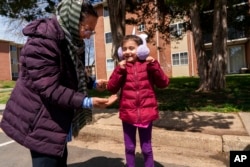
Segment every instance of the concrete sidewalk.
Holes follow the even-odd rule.
[[[0,104],[0,112],[2,112],[5,108],[5,104]]]
[[[227,113],[205,112],[160,112],[160,119],[154,122],[153,133],[153,143],[162,146],[170,146],[194,149],[217,153],[220,152],[225,152],[227,153],[231,150],[249,150],[250,142],[250,126],[249,122],[250,118],[250,113]],[[118,117],[117,109],[106,109],[102,110],[96,109],[92,112],[94,117],[92,123],[84,127],[80,132],[76,139],[83,140],[89,136],[100,138],[104,137],[111,140],[114,140],[123,142],[123,137],[121,121]]]
[[[167,146],[181,147],[185,148],[194,149],[217,153],[218,152],[225,152],[227,153],[231,150],[250,150],[250,113],[241,112],[239,113],[227,113],[205,112],[160,112],[160,119],[154,122],[153,131],[153,143],[162,146],[162,147]],[[117,109],[93,109],[93,121],[82,129],[79,133],[77,140],[84,140],[89,137],[104,138],[123,142],[123,135],[121,121],[118,117]],[[5,106],[4,104],[0,104],[0,111],[4,110]]]

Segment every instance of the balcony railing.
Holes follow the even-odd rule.
[[[246,36],[244,31],[241,31],[229,29],[228,32],[228,40],[238,39],[245,38]],[[212,34],[203,34],[203,37],[204,43],[211,43],[212,41]]]

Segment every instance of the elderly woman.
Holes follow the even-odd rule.
[[[98,19],[98,15],[90,3],[80,0],[64,0],[58,5],[56,17],[35,20],[23,29],[23,34],[29,37],[22,50],[20,57],[20,71],[18,80],[4,111],[1,123],[1,127],[6,134],[13,139],[30,150],[32,159],[33,167],[67,167],[67,137],[71,130],[72,125],[77,129],[77,123],[71,123],[76,113],[84,114],[85,110],[94,107],[106,107],[116,100],[116,95],[109,98],[88,97],[86,89],[95,86],[100,88],[105,86],[105,80],[101,80],[94,82],[86,75],[83,62],[84,50],[83,38],[89,38],[93,33]]]

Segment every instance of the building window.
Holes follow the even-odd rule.
[[[146,27],[145,28],[145,24],[140,24],[138,27],[138,31],[142,32],[145,31]]]
[[[17,58],[15,57],[11,57],[11,64],[18,64]]]
[[[232,46],[228,48],[228,63],[229,73],[239,73],[241,68],[244,68],[248,66],[246,66],[245,57],[245,46],[241,45],[236,45],[238,46]]]
[[[107,68],[106,66],[107,70],[108,71],[113,71],[115,66],[114,65],[114,60],[112,59],[107,59],[106,62]]]
[[[182,53],[178,53],[172,54],[172,61],[173,65],[187,65],[188,63],[188,56],[187,52],[180,52]]]
[[[171,24],[170,27],[170,32],[171,36],[172,36],[176,37],[177,35],[177,37],[182,35],[184,30],[184,23],[178,23],[174,24]]]
[[[228,39],[235,39],[242,38],[246,37],[245,32],[242,30],[237,30],[237,29],[232,27],[228,27]]]
[[[103,14],[104,17],[108,17],[109,15],[108,7],[104,7]]]
[[[18,51],[17,50],[16,46],[10,45],[10,51],[14,52]]]
[[[105,33],[105,37],[106,43],[112,43],[112,35],[110,31],[109,33]]]
[[[12,72],[12,76],[13,78],[17,78],[18,76],[18,72]]]

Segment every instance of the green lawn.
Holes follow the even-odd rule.
[[[0,91],[0,104],[2,104],[6,103],[6,102],[10,95],[11,91],[7,91],[3,90],[5,91]],[[15,84],[15,81],[0,81],[0,89],[3,88],[13,88]]]
[[[199,78],[172,78],[170,81],[170,85],[167,89],[161,90],[157,90],[158,99],[160,104],[159,105],[160,110],[183,111],[208,111],[227,112],[250,111],[250,75],[236,75],[232,76],[226,76],[226,83],[227,85],[225,90],[221,91],[205,93],[199,92],[194,92],[198,88]]]
[[[205,111],[228,112],[240,112],[238,111],[250,112],[250,75],[240,74],[242,75],[227,75],[226,80],[227,85],[225,90],[221,91],[207,93],[197,92],[194,91],[198,88],[199,78],[188,77],[174,78],[170,78],[170,84],[168,88],[164,89],[156,89],[156,92],[159,104],[159,110],[178,111]],[[90,96],[105,97],[109,96],[111,94],[107,91],[101,92],[94,90],[89,91]],[[8,92],[0,92],[0,103],[5,103],[7,100],[9,95]],[[115,108],[119,107],[117,102],[109,108]],[[0,89],[6,84],[4,84],[0,81]],[[6,85],[10,85],[14,86],[14,83]]]
[[[205,111],[228,112],[240,112],[238,111],[250,112],[250,75],[228,75],[226,78],[227,85],[225,91],[212,92],[208,93],[196,92],[194,91],[198,88],[199,82],[199,78],[188,77],[174,78],[170,78],[170,84],[168,88],[164,89],[156,89],[156,92],[159,104],[159,110],[180,111]],[[110,93],[106,92],[101,93],[94,90],[90,92],[90,96],[97,96],[106,97]],[[118,106],[117,103],[111,106],[113,108]]]
[[[1,81],[0,79],[0,88],[13,88],[15,84],[15,81]]]

